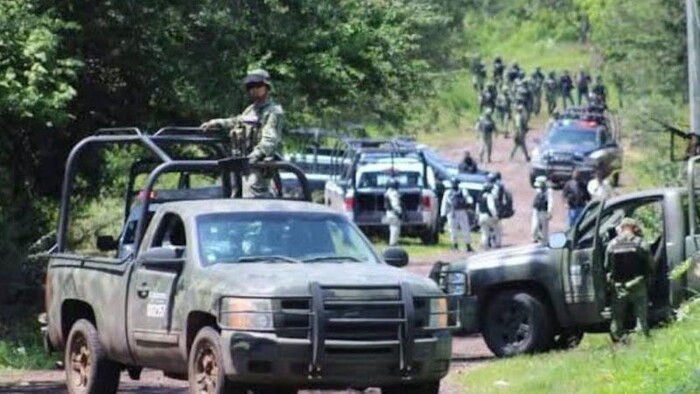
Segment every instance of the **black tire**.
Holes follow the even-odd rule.
[[[192,394],[247,394],[247,388],[235,384],[227,381],[223,367],[223,363],[222,352],[219,339],[219,334],[213,327],[203,327],[197,334],[190,350],[188,361],[188,369],[189,391]]]
[[[438,394],[440,386],[440,381],[435,381],[433,382],[428,382],[416,384],[408,384],[384,387],[381,388],[381,393],[384,394]]]
[[[575,330],[571,331],[567,330],[559,333],[554,337],[552,345],[552,349],[559,350],[568,350],[576,348],[581,342],[583,338],[584,334],[582,331]]]
[[[437,225],[436,227],[432,227],[424,230],[420,235],[421,241],[424,245],[434,245],[438,244],[439,240],[440,231]]]
[[[108,358],[99,338],[97,330],[91,322],[81,318],[72,325],[66,345],[64,363],[66,374],[67,389],[70,394],[109,394],[116,393],[119,385],[120,375],[120,366]]]
[[[515,290],[501,292],[493,297],[486,307],[482,334],[489,349],[498,357],[508,357],[520,354],[540,352],[549,349],[553,336],[552,324],[547,306],[536,296],[524,291]]]
[[[297,394],[298,392],[297,388],[293,388],[282,386],[271,386],[269,387],[260,388],[253,390],[254,394]]]

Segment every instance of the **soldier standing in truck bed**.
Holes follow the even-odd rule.
[[[240,155],[248,157],[250,164],[273,158],[278,151],[281,141],[284,117],[282,107],[270,96],[273,87],[269,73],[261,68],[248,73],[244,79],[243,83],[253,103],[244,110],[240,115],[227,118],[219,118],[210,120],[199,126],[205,131],[215,128],[221,128],[230,129],[230,136],[235,156]],[[270,187],[271,175],[257,169],[252,169],[243,182],[243,197],[264,197],[270,195]]]

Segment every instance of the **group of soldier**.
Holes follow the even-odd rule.
[[[512,130],[514,145],[510,154],[510,160],[514,158],[518,150],[522,151],[526,161],[530,161],[526,140],[526,135],[529,129],[529,121],[532,115],[539,115],[542,109],[543,95],[549,116],[554,116],[560,100],[562,109],[566,109],[568,106],[606,102],[607,91],[601,76],[597,76],[594,82],[591,76],[582,66],[573,78],[568,70],[564,70],[559,77],[555,71],[550,71],[546,76],[541,67],[536,67],[529,77],[516,60],[507,68],[501,57],[497,56],[494,60],[490,80],[486,65],[478,58],[472,67],[473,85],[478,94],[481,115],[475,127],[481,137],[480,161],[491,162],[493,137],[500,129],[507,139]],[[576,92],[578,104],[574,102],[574,91]]]
[[[546,78],[538,66],[530,79],[515,61],[507,71],[500,57],[494,60],[493,81],[484,85],[486,78],[485,66],[479,60],[474,70],[474,87],[480,91],[480,104],[484,112],[476,127],[484,136],[480,158],[486,153],[490,162],[492,136],[497,130],[491,114],[496,110],[502,127],[507,135],[511,118],[511,105],[515,105],[514,129],[515,143],[511,156],[520,148],[529,162],[525,139],[530,115],[540,113],[541,94],[544,89],[548,113],[554,114],[557,97],[561,98],[563,107],[575,103],[571,96],[575,84],[566,70],[558,81],[553,71]],[[643,241],[639,227],[633,219],[625,218],[618,227],[617,236],[609,242],[606,252],[605,265],[612,296],[612,315],[611,334],[614,341],[625,341],[624,323],[627,309],[632,306],[633,313],[644,334],[648,336],[646,280],[650,277],[651,258],[648,247]],[[280,147],[283,124],[283,109],[270,97],[273,87],[269,72],[260,69],[249,72],[244,79],[243,84],[252,102],[240,115],[209,120],[200,126],[204,132],[214,129],[228,129],[234,151],[232,155],[245,158],[251,163],[272,159]],[[483,192],[476,200],[459,189],[459,181],[455,178],[444,195],[440,212],[447,222],[453,249],[458,249],[460,232],[466,251],[472,252],[470,211],[474,212],[481,231],[481,245],[483,249],[500,248],[502,239],[502,220],[513,215],[512,198],[501,182],[500,172],[491,172],[488,176]],[[572,225],[590,199],[604,199],[610,197],[612,190],[601,172],[586,185],[575,171],[571,180],[565,185],[563,193],[568,205],[568,222]],[[546,178],[540,177],[535,180],[536,193],[532,207],[532,234],[534,242],[544,242],[548,236],[548,225],[552,212],[552,192],[548,187]],[[385,195],[385,205],[390,234],[390,246],[399,242],[402,210],[397,180],[391,180]],[[241,185],[243,197],[269,196],[270,176],[263,171],[252,169]],[[585,100],[596,100],[605,104],[605,89],[599,76],[589,94],[590,77],[582,70],[576,75],[576,87],[579,105]],[[460,164],[460,171],[473,173],[477,171],[477,164],[468,152]]]

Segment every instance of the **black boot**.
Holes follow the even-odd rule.
[[[473,252],[474,250],[471,245],[472,244],[467,244],[466,247],[466,251],[469,252]]]

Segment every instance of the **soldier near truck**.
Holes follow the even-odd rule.
[[[611,337],[614,342],[627,342],[628,338],[625,332],[625,325],[630,309],[637,324],[645,336],[649,337],[647,283],[652,273],[652,257],[649,251],[649,246],[644,242],[637,221],[631,218],[623,218],[618,228],[618,234],[607,246],[604,266],[606,271],[612,297],[611,310],[611,324],[610,329]]]
[[[387,190],[384,195],[384,205],[386,213],[386,221],[389,227],[389,246],[396,246],[399,242],[401,231],[401,226],[403,211],[401,204],[401,196],[399,190],[399,181],[393,177],[387,184]]]
[[[475,129],[479,132],[481,139],[481,145],[479,155],[479,161],[483,163],[484,161],[484,156],[486,153],[486,158],[489,164],[491,162],[492,148],[493,136],[497,131],[495,123],[492,118],[491,112],[488,108],[477,122]]]
[[[442,200],[441,212],[442,216],[446,218],[450,234],[451,245],[453,250],[459,250],[458,238],[461,233],[465,247],[465,251],[470,252],[474,251],[471,245],[471,225],[467,211],[474,208],[471,196],[465,194],[460,190],[459,181],[456,177],[451,180],[451,187],[445,193]]]
[[[212,119],[199,126],[205,131],[215,128],[231,129],[229,133],[234,151],[233,156],[247,156],[250,162],[254,163],[273,158],[278,152],[281,143],[284,118],[284,113],[281,106],[270,96],[273,86],[269,73],[261,68],[248,73],[244,79],[243,83],[253,103],[244,110],[240,115],[227,118]],[[243,183],[243,196],[248,197],[264,197],[270,195],[270,188],[271,174],[252,168]]]

